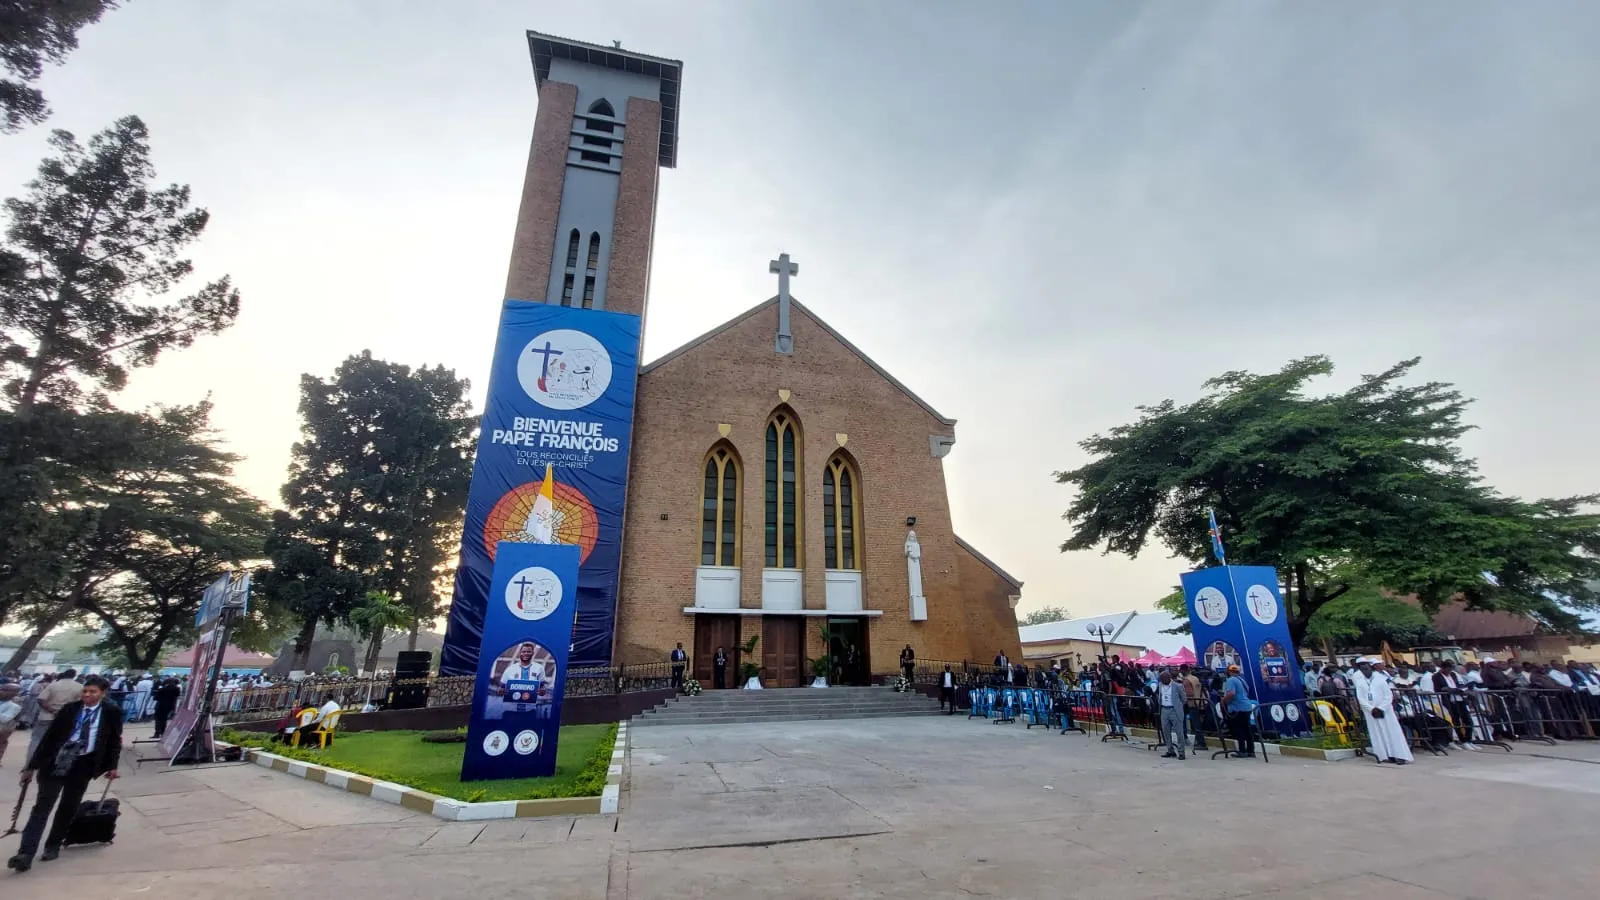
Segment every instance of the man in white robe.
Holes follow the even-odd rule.
[[[1369,751],[1379,760],[1403,765],[1413,759],[1409,746],[1395,711],[1393,690],[1388,678],[1381,672],[1375,673],[1370,661],[1363,659],[1358,662],[1357,672],[1352,679],[1357,701],[1364,715],[1371,746]]]

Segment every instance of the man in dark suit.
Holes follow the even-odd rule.
[[[715,689],[726,689],[726,673],[728,661],[728,657],[723,647],[719,646],[716,650],[713,659],[713,685]]]
[[[28,758],[20,782],[26,786],[37,774],[38,792],[16,855],[9,858],[7,867],[22,873],[30,869],[53,809],[56,815],[44,843],[43,862],[55,859],[89,783],[100,775],[115,780],[122,746],[123,711],[104,698],[110,683],[101,676],[89,676],[84,682],[81,699],[63,706],[47,729],[36,751]]]
[[[687,657],[680,641],[670,655],[671,669],[671,684],[674,689],[681,689],[684,678],[684,672],[686,667]]]

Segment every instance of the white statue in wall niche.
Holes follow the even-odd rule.
[[[926,600],[923,594],[923,588],[921,568],[921,548],[915,530],[909,530],[905,541],[904,548],[907,560],[908,578],[912,621],[923,621],[927,620]]]

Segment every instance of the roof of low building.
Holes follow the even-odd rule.
[[[1153,649],[1165,656],[1174,654],[1183,647],[1193,648],[1192,637],[1188,635],[1163,633],[1182,624],[1175,616],[1159,611],[1125,611],[1019,627],[1019,638],[1024,645],[1066,640],[1099,641],[1099,637],[1089,632],[1089,625],[1111,625],[1112,631],[1105,643]]]

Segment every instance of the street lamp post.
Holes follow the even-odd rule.
[[[1103,664],[1107,662],[1107,638],[1115,633],[1114,626],[1110,623],[1092,623],[1087,628],[1088,632],[1098,638],[1102,649],[1100,660]]]

